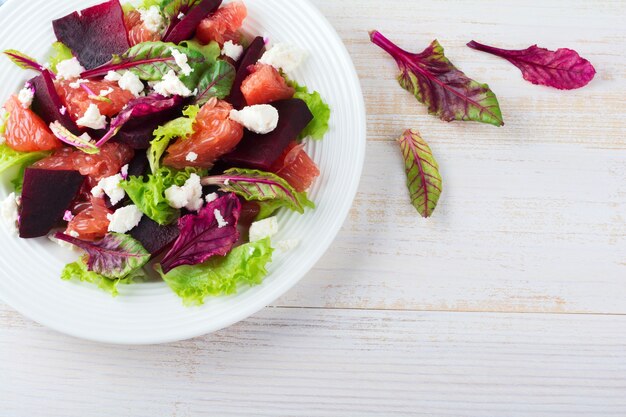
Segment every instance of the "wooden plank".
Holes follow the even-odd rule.
[[[138,417],[210,415],[223,416],[366,416],[370,415],[483,417],[487,415],[562,417],[597,415],[621,417],[626,414],[626,345],[625,316],[401,312],[273,308],[235,326],[211,336],[163,346],[122,347],[93,344],[62,336],[28,322],[7,308],[0,308],[0,399],[3,417],[34,415],[52,417],[131,415]]]

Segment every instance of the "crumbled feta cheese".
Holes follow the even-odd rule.
[[[114,92],[114,89],[111,87],[109,87],[109,88],[105,90],[101,90],[99,93],[99,96],[104,97],[108,96],[110,93]]]
[[[198,158],[198,154],[194,152],[189,152],[186,156],[186,160],[189,162],[195,162]]]
[[[123,179],[127,179],[128,178],[129,170],[129,164],[126,164],[121,168],[120,173]]]
[[[297,69],[300,66],[307,56],[306,51],[292,45],[282,43],[278,43],[266,52],[264,54],[259,61],[260,62],[274,67],[277,69],[282,69],[285,73],[290,73]]]
[[[143,83],[138,76],[130,71],[127,71],[122,75],[118,81],[119,87],[132,93],[136,97],[138,97],[145,87]]]
[[[218,228],[223,228],[229,225],[230,224],[226,221],[225,220],[222,214],[219,209],[215,209],[214,211],[214,215],[216,219],[218,224]]]
[[[250,226],[249,235],[249,242],[256,242],[264,239],[268,237],[273,237],[279,230],[278,226],[278,222],[276,217],[271,217],[266,219],[255,222]]]
[[[159,7],[155,6],[152,6],[148,9],[140,9],[138,10],[141,16],[141,19],[145,27],[150,31],[154,33],[159,32],[163,26],[164,22],[163,17],[160,12]]]
[[[119,184],[124,180],[122,174],[117,174],[112,176],[101,179],[95,187],[91,191],[92,195],[96,197],[102,197],[105,193],[109,198],[112,205],[116,205],[123,200],[126,194],[124,190]]]
[[[85,69],[74,56],[73,58],[59,62],[56,66],[57,70],[56,78],[68,80],[78,78],[85,70]]]
[[[65,106],[61,106],[61,109],[60,107],[59,111],[61,115],[65,115],[67,111],[67,108]]]
[[[143,216],[143,214],[136,205],[130,205],[117,210],[112,214],[108,214],[107,217],[110,222],[108,230],[109,232],[120,233],[127,233],[136,227],[140,222]]]
[[[17,199],[15,193],[11,193],[4,199],[0,205],[0,214],[4,223],[5,223],[7,227],[13,234],[17,234],[17,224],[19,216],[18,212],[18,208]]]
[[[228,40],[223,46],[222,51],[221,50],[222,55],[226,56],[234,60],[234,61],[238,61],[243,53],[244,49],[242,45],[236,44],[232,41]]]
[[[104,78],[105,80],[110,81],[116,82],[120,80],[122,77],[122,75],[117,72],[113,71],[108,71],[107,75]]]
[[[214,192],[209,194],[205,197],[205,201],[208,203],[211,203],[215,201],[219,198],[218,194]]]
[[[282,240],[272,244],[273,247],[278,255],[286,253],[298,247],[300,243],[300,241],[296,239],[291,239],[287,240]]]
[[[172,55],[175,59],[176,64],[178,65],[181,70],[181,73],[186,76],[190,75],[194,71],[188,63],[188,56],[185,54],[174,48],[170,48]]]
[[[191,174],[190,178],[185,183],[182,187],[174,185],[165,191],[165,196],[170,206],[177,209],[185,208],[191,211],[199,211],[203,206],[201,178],[196,174]]]
[[[79,238],[80,236],[80,234],[76,231],[71,231],[67,234],[70,236],[74,238]]]
[[[98,130],[106,127],[106,116],[102,115],[101,114],[97,105],[91,103],[88,108],[83,117],[79,118],[76,122],[78,126],[86,127]]]
[[[63,248],[68,249],[72,251],[78,252],[82,252],[82,249],[81,249],[77,246],[63,240],[58,239],[55,237],[55,233],[54,232],[50,234],[49,233],[48,238],[49,240]]]
[[[178,20],[182,20],[185,16],[186,15],[182,12],[180,12],[177,17]]]
[[[279,118],[279,114],[276,108],[267,104],[244,107],[242,110],[231,110],[230,115],[230,119],[243,125],[246,129],[259,134],[266,134],[275,130],[278,124]]]
[[[84,79],[77,79],[77,80],[69,84],[69,86],[73,89],[77,89],[81,88],[81,84],[85,84],[89,82],[88,80]]]
[[[31,84],[27,82],[18,95],[18,99],[21,103],[23,108],[28,109],[32,104],[33,98],[34,100],[34,93],[35,93],[34,89]]]
[[[192,93],[180,80],[174,71],[170,70],[163,78],[160,82],[156,83],[153,87],[156,92],[164,96],[168,96],[177,95],[185,97],[188,97],[192,95]]]

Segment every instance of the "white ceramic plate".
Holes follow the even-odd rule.
[[[279,217],[281,232],[275,239],[298,239],[302,242],[298,248],[274,261],[263,285],[244,289],[236,296],[208,299],[203,307],[186,308],[164,283],[149,283],[121,288],[121,296],[114,298],[90,286],[59,280],[60,272],[65,264],[74,260],[74,256],[46,239],[22,240],[8,234],[6,227],[0,228],[0,298],[28,317],[46,326],[71,335],[96,341],[124,344],[145,344],[170,342],[206,334],[233,324],[253,314],[282,295],[301,279],[326,251],[346,218],[356,192],[363,165],[366,135],[365,110],[358,78],[350,58],[338,35],[319,11],[306,0],[245,0],[250,12],[244,29],[251,33],[269,36],[271,40],[292,43],[310,51],[310,58],[295,75],[296,80],[320,92],[332,107],[331,131],[323,142],[309,143],[306,149],[320,166],[322,175],[309,194],[318,207],[302,216],[292,213],[281,213]],[[0,8],[0,49],[17,49],[44,62],[54,39],[50,20],[101,2],[97,0],[10,0]],[[2,56],[0,63],[0,98],[2,102],[21,88],[23,81],[35,75],[19,69]],[[0,180],[0,198],[9,194],[9,175]]]

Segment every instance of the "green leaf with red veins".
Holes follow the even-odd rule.
[[[487,84],[482,84],[471,79],[453,65],[445,56],[442,46],[435,40],[423,52],[416,54],[405,51],[393,43],[375,30],[370,34],[372,42],[380,47],[388,53],[395,59],[400,70],[398,80],[401,86],[415,96],[418,101],[426,105],[430,114],[435,115],[445,121],[475,121],[500,126],[504,125],[503,119],[497,98]]]
[[[398,139],[401,149],[403,158],[405,162],[407,180],[407,184],[410,194],[412,204],[423,217],[427,218],[432,215],[437,205],[442,192],[442,179],[439,171],[439,167],[428,144],[422,138],[418,132],[413,130],[408,130]]]

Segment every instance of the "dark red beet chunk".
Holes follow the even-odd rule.
[[[299,99],[289,99],[271,103],[279,111],[279,120],[277,128],[271,133],[264,135],[260,135],[249,131],[245,131],[244,137],[236,149],[222,158],[225,163],[234,167],[258,169],[268,171],[291,142],[297,139],[300,134],[313,119],[313,116],[305,102]]]
[[[202,0],[201,2],[190,10],[181,9],[180,11],[185,15],[181,21],[175,16],[163,39],[166,42],[172,42],[177,44],[185,40],[192,38],[198,26],[203,19],[218,9],[222,2],[222,0]]]
[[[53,21],[54,32],[58,40],[69,47],[82,65],[88,70],[95,68],[111,60],[113,54],[120,54],[126,51],[130,46],[124,20],[123,10],[118,0],[113,0],[88,8],[80,12],[75,12],[62,18]]]
[[[146,216],[144,216],[138,226],[133,229],[130,233],[131,236],[142,244],[147,251],[154,255],[158,255],[166,249],[177,239],[180,233],[177,225],[162,226],[152,220]]]
[[[230,95],[226,100],[233,105],[235,109],[239,110],[246,106],[246,101],[241,91],[241,86],[243,82],[250,74],[249,67],[257,63],[258,61],[263,55],[265,51],[265,40],[261,37],[256,37],[246,50],[237,64],[237,72]]]
[[[58,121],[73,133],[79,135],[82,133],[70,116],[67,110],[62,114],[60,110],[64,105],[55,88],[52,76],[49,71],[44,71],[42,74],[30,80],[35,89],[35,94],[32,105],[32,109],[38,115],[48,124]]]
[[[62,220],[65,212],[70,206],[80,189],[84,181],[84,177],[77,171],[69,170],[54,170],[27,168],[25,172],[20,212],[19,233],[21,238],[33,238],[45,236]]]
[[[145,175],[149,169],[149,163],[146,152],[135,152],[133,159],[129,162],[129,166],[128,175],[137,177]]]

